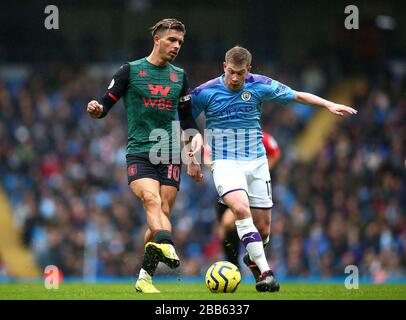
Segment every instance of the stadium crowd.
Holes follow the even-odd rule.
[[[40,267],[52,264],[58,266],[65,277],[133,276],[140,267],[145,223],[141,205],[129,192],[125,168],[126,123],[121,102],[115,106],[110,116],[96,122],[85,113],[85,106],[92,97],[100,96],[110,80],[111,72],[96,72],[88,66],[67,69],[56,64],[40,70],[32,69],[22,80],[0,79],[0,181],[10,199],[16,224],[21,231],[24,243],[32,251]],[[345,265],[356,264],[360,269],[360,276],[370,276],[377,282],[386,280],[388,276],[406,276],[406,194],[405,157],[406,115],[405,78],[385,69],[365,77],[353,93],[353,106],[359,111],[356,117],[340,120],[313,161],[308,164],[297,160],[293,147],[296,137],[304,127],[313,111],[298,105],[285,107],[269,104],[263,106],[263,127],[277,139],[283,151],[283,158],[271,174],[274,200],[270,246],[270,263],[278,277],[293,276],[343,276]],[[211,262],[223,258],[222,246],[218,238],[214,205],[216,198],[210,171],[204,168],[204,182],[195,184],[183,171],[181,186],[172,215],[174,241],[181,259],[180,276],[202,276]],[[314,62],[298,72],[280,72],[272,66],[261,64],[255,69],[297,89],[323,94],[326,87],[326,76],[318,64]],[[218,73],[219,69],[214,65],[189,66],[191,83],[196,85]],[[12,277],[12,269],[0,273]],[[168,274],[175,272],[166,268]]]

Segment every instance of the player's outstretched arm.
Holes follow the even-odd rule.
[[[103,105],[101,105],[98,101],[94,100],[93,100],[89,102],[87,106],[87,111],[89,115],[93,118],[98,118],[102,115],[103,111]]]
[[[340,104],[338,104],[322,98],[313,94],[304,92],[296,92],[295,95],[294,100],[300,103],[301,103],[313,106],[325,107],[326,108],[331,112],[337,115],[344,115],[345,113],[350,114],[357,114],[357,110],[354,109],[350,107]]]

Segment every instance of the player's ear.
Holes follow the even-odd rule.
[[[158,44],[159,39],[160,41],[160,36],[157,34],[156,34],[153,36],[154,44]]]
[[[223,62],[223,67],[225,73],[227,66],[226,62]]]
[[[248,73],[250,73],[252,68],[251,64],[247,69]]]

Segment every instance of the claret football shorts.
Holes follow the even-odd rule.
[[[181,165],[169,163],[170,164],[153,164],[150,162],[148,153],[136,153],[138,154],[127,155],[126,159],[127,161],[127,168],[128,184],[135,180],[143,178],[150,178],[159,181],[161,185],[168,185],[176,187],[179,190],[181,174]]]

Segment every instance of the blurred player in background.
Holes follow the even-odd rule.
[[[279,291],[280,286],[268,264],[265,254],[263,244],[269,238],[270,210],[273,205],[271,193],[271,181],[261,133],[260,121],[262,102],[267,101],[273,101],[285,104],[292,101],[325,108],[336,115],[351,114],[358,112],[352,108],[323,99],[313,94],[296,91],[281,83],[265,76],[250,73],[252,56],[249,51],[237,45],[225,54],[224,74],[201,85],[192,91],[192,99],[193,113],[195,117],[204,111],[206,119],[205,135],[210,134],[210,137],[205,136],[212,150],[212,170],[215,186],[221,201],[231,209],[234,214],[238,235],[247,251],[251,272],[257,267],[259,276],[256,285],[257,291],[263,292],[267,291],[272,292]]]
[[[235,219],[231,210],[225,205],[220,202],[216,202],[216,208],[217,216],[220,228],[221,239],[223,240],[223,249],[227,260],[239,267],[239,259],[240,239],[239,239],[235,223]],[[274,167],[281,157],[281,150],[277,142],[274,137],[262,130],[263,137],[262,142],[264,145],[268,163],[268,167],[270,171]],[[260,275],[259,270],[255,264],[251,264],[248,253],[244,255],[243,262],[249,267],[257,281]],[[254,222],[259,229],[266,228],[271,229],[270,225],[271,221],[271,210],[268,211],[270,215],[269,220],[261,220],[255,223],[255,217],[253,214]],[[269,241],[269,236],[265,239],[263,239],[263,246],[266,247]],[[258,225],[262,223],[266,223],[266,226]]]
[[[148,228],[144,236],[145,250],[141,269],[135,287],[138,292],[151,293],[159,292],[152,283],[152,277],[160,261],[172,268],[179,267],[180,262],[173,245],[172,228],[170,221],[170,213],[175,201],[176,195],[179,189],[181,164],[173,161],[171,157],[173,150],[181,149],[172,138],[172,123],[176,118],[178,112],[181,129],[197,128],[196,124],[191,112],[189,85],[184,70],[171,64],[178,54],[184,41],[185,27],[181,22],[175,19],[163,19],[155,24],[151,29],[154,44],[153,49],[148,57],[126,63],[116,72],[106,92],[99,102],[95,100],[88,103],[87,111],[93,118],[103,118],[118,100],[123,97],[128,121],[127,170],[129,187],[134,195],[142,201],[147,217]],[[162,151],[161,157],[165,152],[169,157],[169,163],[157,163],[151,159],[151,148],[157,143],[149,138],[153,129],[161,129],[167,131],[167,137],[165,141],[160,140],[160,145],[167,145],[167,149]],[[193,138],[190,144],[189,156],[193,157],[195,152],[201,149],[203,139],[198,132]],[[188,164],[188,174],[197,180],[201,179],[200,165],[191,161]]]

